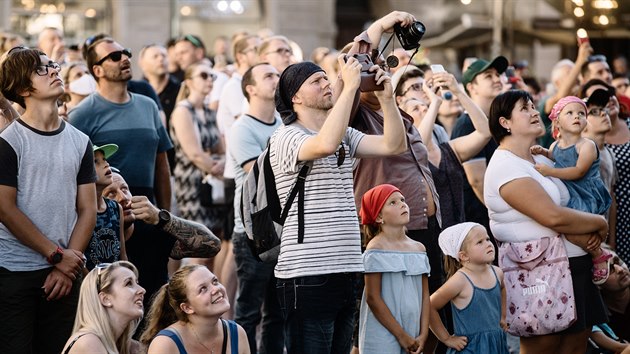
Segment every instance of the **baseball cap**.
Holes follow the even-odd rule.
[[[490,62],[483,59],[479,59],[471,64],[463,74],[462,83],[465,88],[468,83],[472,82],[477,75],[491,68],[495,68],[499,74],[503,73],[507,68],[509,64],[507,59],[503,56],[499,56]]]
[[[102,151],[104,155],[105,159],[107,159],[111,156],[118,151],[118,146],[115,144],[106,144],[101,146],[93,145],[93,152],[100,151]]]
[[[610,98],[613,94],[608,90],[602,89],[596,89],[585,101],[587,105],[587,106],[591,106],[606,107],[608,103]]]

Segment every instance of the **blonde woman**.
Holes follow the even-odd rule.
[[[133,354],[140,353],[142,348],[138,342],[131,338],[144,313],[143,302],[145,291],[138,283],[138,271],[132,263],[125,261],[97,265],[86,277],[82,282],[76,317],[72,334],[64,347],[63,354],[89,353],[96,353],[110,354],[114,353],[127,354]]]
[[[153,300],[148,316],[145,330],[140,339],[142,343],[148,346],[148,354],[177,353],[183,354],[190,353],[215,353],[250,354],[247,336],[243,328],[234,322],[225,320],[221,318],[231,307],[225,289],[216,276],[203,265],[189,265],[181,268],[173,274],[168,284],[164,284]]]

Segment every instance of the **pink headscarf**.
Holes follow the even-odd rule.
[[[567,105],[571,103],[575,103],[579,104],[583,107],[585,111],[587,111],[587,107],[584,101],[579,98],[575,96],[566,96],[558,101],[553,107],[549,115],[549,120],[553,122],[557,119],[560,113]],[[557,139],[559,133],[557,128],[554,128],[552,134],[553,138]]]
[[[360,212],[361,221],[362,225],[374,225],[379,214],[383,206],[389,197],[395,192],[401,192],[398,188],[390,184],[381,184],[369,190],[363,195]]]

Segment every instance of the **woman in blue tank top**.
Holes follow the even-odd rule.
[[[146,329],[141,337],[141,342],[148,346],[148,354],[161,353],[207,353],[218,354],[222,353],[241,354],[250,354],[247,336],[243,328],[234,322],[221,319],[222,315],[230,309],[230,304],[224,286],[219,282],[217,277],[204,266],[200,265],[187,265],[175,272],[169,282],[163,286],[155,296],[148,314]]]

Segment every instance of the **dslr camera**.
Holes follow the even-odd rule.
[[[365,53],[355,54],[352,57],[356,58],[361,65],[361,71],[360,92],[367,92],[380,91],[384,90],[383,84],[377,85],[375,78],[376,73],[368,71],[374,65],[370,55]],[[345,59],[347,62],[347,57]]]
[[[425,33],[426,27],[420,21],[416,21],[407,27],[403,27],[398,23],[394,25],[394,30],[397,37],[402,47],[406,50],[410,50],[418,48],[420,45],[419,43]]]

